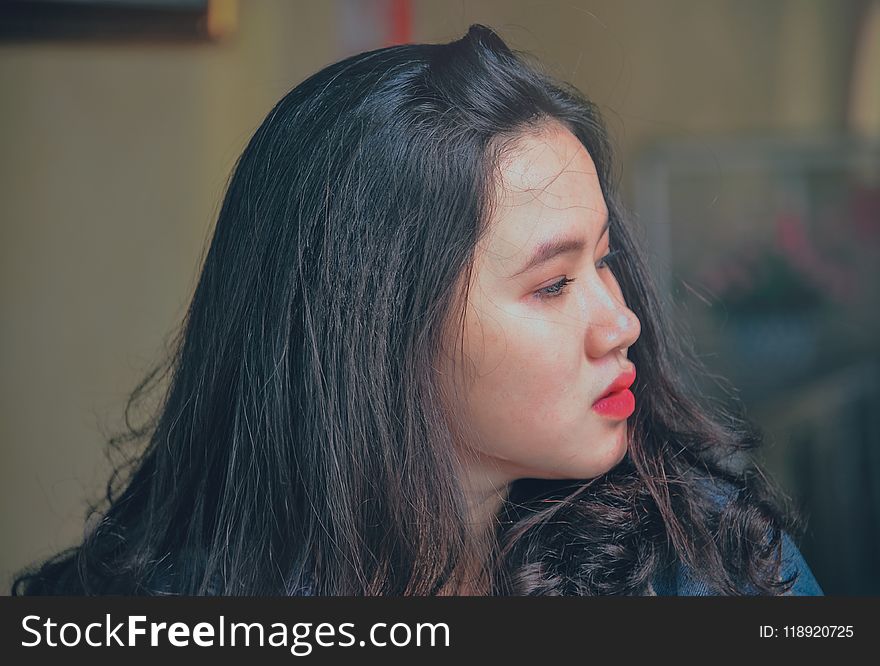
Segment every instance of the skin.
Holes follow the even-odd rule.
[[[457,378],[455,420],[466,477],[465,484],[475,526],[489,527],[512,481],[520,478],[585,479],[602,475],[622,460],[627,450],[627,421],[600,415],[590,408],[620,373],[632,366],[626,353],[640,335],[640,321],[627,306],[612,270],[599,262],[609,251],[609,234],[601,232],[609,214],[592,158],[573,133],[554,123],[536,133],[524,135],[501,166],[501,177],[496,185],[497,208],[489,223],[489,231],[478,248],[466,308],[464,337],[458,341],[465,360],[456,362],[451,374]],[[561,235],[583,238],[585,249],[559,255],[527,273],[515,276],[542,241]],[[562,288],[561,295],[540,300],[540,290],[557,285],[564,276],[576,280]]]

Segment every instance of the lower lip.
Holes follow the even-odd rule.
[[[632,415],[635,409],[635,401],[634,394],[628,388],[623,390],[610,394],[593,404],[593,409],[600,414],[607,417],[617,419],[625,419]]]

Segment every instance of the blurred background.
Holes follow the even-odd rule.
[[[738,401],[766,433],[760,460],[810,520],[800,547],[826,594],[880,594],[880,362],[877,289],[880,252],[880,0],[527,0],[126,1],[6,2],[0,2],[0,382],[0,585],[6,595],[14,571],[80,539],[87,500],[98,499],[108,476],[105,437],[123,426],[124,399],[163,351],[167,336],[184,316],[233,162],[276,101],[308,75],[346,55],[395,43],[450,41],[479,21],[497,30],[512,48],[532,52],[557,76],[573,83],[601,107],[614,136],[621,167],[621,194],[646,242],[655,276],[692,331],[697,352],[716,377],[701,388],[721,401]]]

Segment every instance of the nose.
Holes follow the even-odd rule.
[[[614,299],[613,304],[594,312],[594,316],[588,325],[586,345],[588,355],[594,358],[601,358],[617,349],[631,347],[641,334],[641,325],[640,321],[634,312],[626,306],[622,300]]]

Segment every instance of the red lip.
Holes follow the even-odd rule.
[[[634,383],[636,376],[636,370],[634,365],[622,373],[617,377],[600,397],[593,403],[594,405],[605,397],[622,390],[627,389]]]

